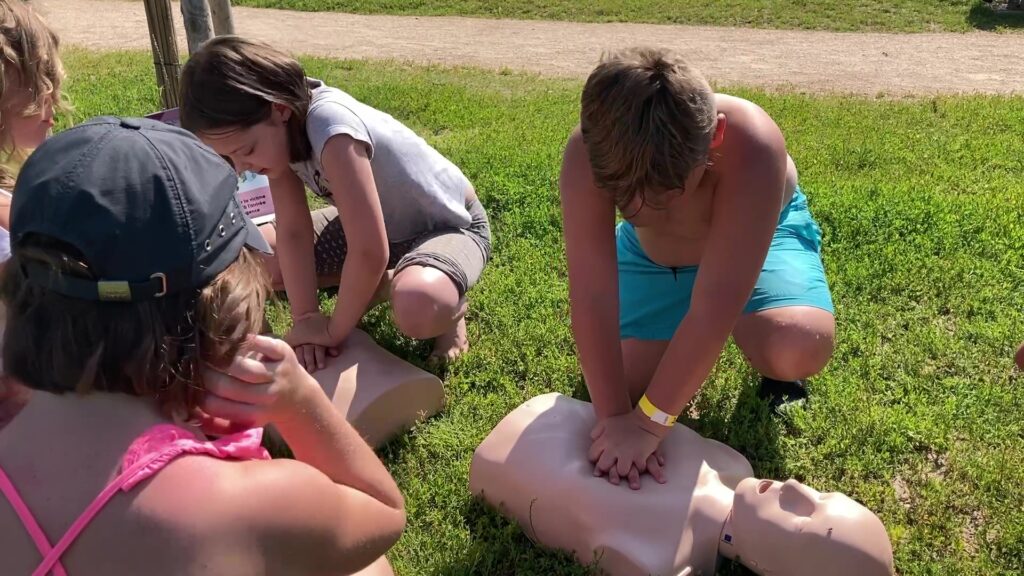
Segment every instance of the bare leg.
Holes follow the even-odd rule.
[[[669,340],[649,340],[627,339],[621,341],[621,346],[625,381],[628,387],[632,404],[636,405],[645,392],[669,344]]]
[[[276,253],[269,255],[261,254],[260,256],[264,269],[269,277],[272,289],[277,292],[281,292],[285,291],[285,287],[283,278],[277,258],[276,251],[276,229],[274,225],[270,224],[265,224],[258,227],[261,233],[267,241],[271,248]],[[327,288],[337,286],[340,280],[340,274],[330,274],[332,275],[320,276],[317,280],[319,288]]]
[[[766,377],[787,382],[802,380],[820,372],[831,358],[834,345],[835,322],[832,313],[812,307],[784,307],[742,316],[734,329],[733,337],[756,371]],[[646,390],[670,341],[626,339],[621,342],[625,380],[629,388],[631,401],[635,404]],[[1018,358],[1024,361],[1024,351]]]
[[[469,347],[464,317],[468,307],[468,302],[465,297],[460,298],[456,286],[448,276],[434,268],[419,266],[408,266],[395,275],[391,283],[390,299],[395,323],[404,334],[412,338],[422,340],[434,338],[435,342],[431,357],[440,360],[452,360],[467,351]]]
[[[742,316],[735,326],[733,335],[736,342],[754,368],[763,376],[782,381],[795,381],[811,377],[819,372],[826,366],[832,355],[834,347],[835,325],[834,315],[824,310],[805,306],[794,306],[766,310]]]

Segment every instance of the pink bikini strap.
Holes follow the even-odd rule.
[[[48,539],[9,478],[0,467],[0,490],[8,500],[26,529],[44,560],[48,559],[52,549]],[[55,576],[67,576],[64,567],[58,562],[59,556],[50,565]]]
[[[159,451],[143,459],[127,470],[123,472],[100,493],[87,508],[75,521],[64,535],[31,576],[45,576],[52,569],[56,572],[56,567],[61,556],[74,541],[82,531],[94,518],[117,492],[127,482],[137,473],[163,454]],[[62,573],[56,576],[64,576]]]

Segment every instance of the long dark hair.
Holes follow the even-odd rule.
[[[229,35],[216,37],[205,43],[188,61],[181,72],[180,119],[182,127],[194,133],[216,134],[252,126],[268,120],[273,104],[286,105],[292,112],[287,124],[290,162],[301,162],[311,159],[312,148],[305,130],[305,121],[312,98],[302,66],[293,58],[264,43]]]

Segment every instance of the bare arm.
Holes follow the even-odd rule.
[[[328,140],[321,155],[321,162],[327,177],[334,187],[334,194],[347,244],[347,252],[341,273],[339,296],[330,324],[330,334],[335,343],[340,344],[358,324],[369,305],[385,272],[389,257],[389,247],[379,198],[374,179],[366,146],[347,135],[339,134]]]
[[[582,137],[577,128],[570,137],[564,156],[560,182],[561,202],[569,281],[571,323],[580,363],[598,419],[630,412],[632,408],[625,382],[619,338],[618,312],[619,308],[615,237],[615,208],[611,197],[598,189],[594,184]]]
[[[233,472],[216,485],[222,492],[203,514],[217,519],[228,533],[247,533],[257,542],[273,572],[326,574],[359,570],[381,556],[399,538],[405,523],[404,501],[393,479],[369,446],[337,410],[314,379],[301,367],[293,352],[283,341],[255,336],[248,345],[249,351],[221,370],[206,368],[203,378],[208,390],[202,405],[207,412],[237,423],[273,422],[299,461],[247,462],[230,467]]]
[[[714,217],[693,290],[690,310],[678,327],[652,379],[646,394],[654,405],[672,414],[678,414],[694,396],[712,369],[752,292],[764,262],[777,222],[785,189],[788,156],[782,134],[767,114],[757,108],[742,112],[753,116],[731,124],[722,159],[715,168],[723,174],[718,184],[712,209]]]
[[[285,286],[293,318],[319,311],[319,304],[317,298],[317,285],[313,250],[314,236],[312,220],[305,194],[304,186],[298,176],[289,171],[284,177],[272,180],[270,185],[277,224],[277,259]]]
[[[240,493],[226,500],[238,503],[232,516],[239,525],[251,527],[262,546],[270,563],[281,571],[317,574],[354,572],[368,565],[384,554],[400,537],[405,525],[404,501],[394,481],[372,450],[320,392],[321,399],[304,418],[277,427],[295,454],[297,461],[285,460],[246,463],[247,469],[239,469],[234,484]]]

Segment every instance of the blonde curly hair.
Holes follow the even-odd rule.
[[[11,166],[18,163],[19,156],[25,152],[15,147],[6,120],[7,115],[31,116],[41,112],[48,95],[55,111],[65,111],[69,108],[61,94],[61,84],[64,77],[64,70],[58,53],[59,39],[42,18],[28,3],[21,0],[0,0],[0,187],[13,188],[16,172]],[[17,110],[10,110],[12,94],[17,88],[28,89],[33,97],[28,106]]]

